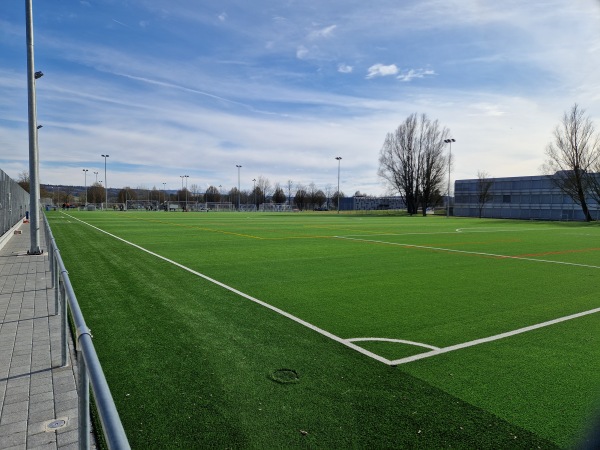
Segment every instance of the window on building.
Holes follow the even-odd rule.
[[[502,202],[505,203],[511,203],[511,195],[503,195],[503,197]]]

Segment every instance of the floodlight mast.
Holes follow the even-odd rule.
[[[240,165],[236,165],[236,166],[238,170],[238,211],[240,211],[241,204],[241,200],[240,181],[240,170],[242,166]]]
[[[102,154],[101,156],[105,159],[105,175],[104,180],[105,194],[105,206],[107,210],[108,208],[108,192],[107,173],[107,158],[111,155],[105,154],[107,155]]]
[[[40,202],[39,167],[39,160],[37,116],[35,80],[43,76],[42,71],[34,72],[34,56],[33,23],[32,0],[26,0],[26,30],[27,54],[28,107],[29,156],[30,210],[30,248],[27,254],[34,255],[41,255],[43,251],[40,246],[40,228],[39,224]]]
[[[87,180],[87,175],[88,169],[82,169],[84,173],[84,177],[85,195],[85,206],[87,206],[88,200]]]
[[[337,193],[337,212],[339,215],[340,209],[340,168],[342,157],[339,156],[334,158],[338,161],[338,174]]]
[[[453,138],[449,138],[444,140],[445,143],[449,144],[449,149],[448,170],[448,178],[447,199],[447,218],[449,218],[450,214],[450,194],[451,180],[450,182],[451,174],[451,166],[452,152],[451,154],[452,143],[457,141]]]

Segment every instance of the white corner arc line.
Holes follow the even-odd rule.
[[[96,230],[135,248],[171,264],[240,296],[271,310],[308,328],[318,333],[369,357],[390,366],[392,362],[388,359],[369,351],[342,338],[305,321],[287,312],[238,290],[190,268],[138,245],[88,223],[73,216],[62,213]]]
[[[356,338],[346,339],[347,342],[359,342],[374,341],[396,343],[400,343],[427,348],[433,350],[440,350],[440,347],[438,347],[427,344],[406,340],[401,339],[383,338],[378,338],[371,337],[367,338]]]
[[[419,354],[391,361],[391,365],[399,365],[434,356],[486,343],[502,339],[527,332],[574,319],[600,312],[600,308],[596,308],[590,310],[566,316],[526,327],[492,336],[454,345],[429,352]]]
[[[430,250],[453,253],[468,254],[483,256],[487,256],[502,259],[510,259],[528,261],[564,265],[589,268],[600,269],[600,266],[591,265],[550,260],[523,257],[480,252],[461,250],[419,245],[411,244],[389,242],[370,239],[360,239],[351,237],[339,236],[333,236],[333,238],[362,242],[373,243],[410,248],[414,248]]]

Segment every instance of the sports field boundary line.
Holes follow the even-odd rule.
[[[346,236],[333,236],[333,238],[361,242],[380,244],[408,248],[412,248],[445,252],[491,257],[501,259],[510,259],[528,261],[554,264],[588,268],[596,269],[600,269],[600,266],[566,262],[516,256],[496,254],[491,253],[462,250],[412,244],[398,243],[370,239],[358,238]]]
[[[415,355],[391,361],[391,365],[400,365],[454,351],[494,341],[502,339],[531,331],[553,325],[600,312],[600,307],[594,309],[570,315],[533,325],[487,337],[478,339],[471,341],[442,348],[428,352]]]
[[[430,345],[397,339],[379,338],[354,338],[344,339],[299,318],[283,310],[258,299],[208,276],[118,236],[75,217],[63,212],[62,214],[126,244],[173,265],[255,303],[281,315],[326,337],[375,360],[390,366],[396,366],[431,357],[498,340],[589,315],[600,312],[600,307],[514,330],[487,337],[453,345],[448,347],[438,348]],[[391,342],[405,343],[433,349],[434,350],[395,360],[387,359],[352,343],[366,340],[373,341],[373,340]],[[477,253],[456,250],[440,249],[452,252],[467,253]],[[407,244],[395,244],[381,241],[382,244],[403,245]],[[335,238],[346,239],[337,235]],[[407,245],[411,247],[420,247],[422,246]],[[360,241],[362,239],[349,239]],[[527,258],[515,258],[519,259],[529,259]],[[530,259],[534,261],[541,261],[534,259]],[[372,242],[370,239],[365,241]]]
[[[227,290],[233,293],[273,311],[328,338],[371,358],[388,365],[392,365],[390,360],[367,350],[344,339],[299,318],[285,311],[247,294],[208,276],[145,248],[84,221],[68,214],[62,213],[69,217],[113,238],[155,257],[160,259]]]

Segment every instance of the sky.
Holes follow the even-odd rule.
[[[213,184],[226,191],[238,185],[238,172],[241,190],[252,189],[254,178],[263,177],[272,183],[338,188],[346,194],[384,195],[392,193],[377,174],[379,153],[386,136],[412,113],[423,114],[447,127],[454,138],[452,180],[476,178],[480,170],[494,177],[539,175],[545,159],[545,149],[562,117],[576,102],[600,128],[600,0],[338,0],[206,0],[33,0],[35,68],[45,73],[36,83],[41,184],[85,185],[101,180],[110,187],[181,188],[182,180],[202,191]],[[0,4],[0,168],[14,179],[29,168],[25,15],[25,2],[4,0]]]

